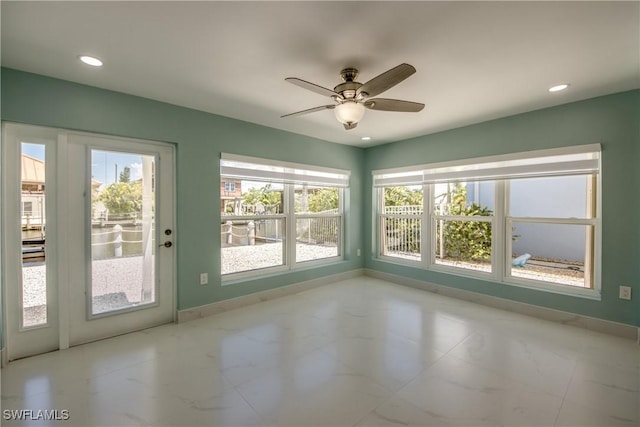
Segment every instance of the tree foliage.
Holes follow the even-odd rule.
[[[128,214],[135,213],[140,214],[142,210],[142,184],[140,180],[135,182],[119,182],[111,184],[101,191],[97,199],[104,203],[110,214]]]
[[[490,222],[445,220],[443,225],[438,224],[437,244],[440,249],[441,232],[444,243],[444,257],[462,260],[488,260],[491,256],[491,249],[492,231]],[[493,212],[488,207],[484,207],[474,202],[467,203],[467,189],[459,183],[456,183],[453,189],[446,194],[444,209],[445,215],[464,216],[491,216]]]
[[[423,197],[421,188],[412,189],[405,186],[400,186],[398,187],[388,187],[384,188],[384,196],[385,206],[422,206],[423,201]]]
[[[322,188],[308,195],[308,206],[309,212],[314,212],[314,213],[337,209],[339,203],[338,188]]]
[[[248,206],[254,206],[261,204],[266,208],[270,208],[276,212],[280,211],[279,207],[281,204],[282,192],[271,189],[271,184],[268,184],[260,188],[253,187],[242,194],[243,203]]]
[[[123,170],[119,175],[119,182],[124,183],[129,183],[130,181],[131,175],[131,171],[130,167],[126,166],[125,166]]]

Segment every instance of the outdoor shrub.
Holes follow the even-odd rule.
[[[488,260],[491,256],[491,243],[492,235],[490,222],[470,221],[460,221],[450,220],[438,225],[437,244],[440,248],[440,237],[444,239],[444,257],[462,260]],[[488,208],[475,203],[467,204],[467,188],[456,182],[454,187],[449,193],[443,210],[446,215],[459,216],[490,216],[494,213]]]

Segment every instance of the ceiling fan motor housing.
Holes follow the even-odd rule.
[[[355,68],[344,68],[340,73],[340,75],[344,81],[344,82],[335,86],[334,91],[341,95],[343,99],[354,99],[357,97],[358,100],[365,98],[356,92],[362,85],[362,83],[355,81],[359,73],[359,71]]]
[[[334,88],[334,91],[341,95],[345,99],[352,99],[356,98],[357,91],[362,85],[362,83],[352,81],[348,82],[345,82],[338,85]]]

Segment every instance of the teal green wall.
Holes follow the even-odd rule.
[[[594,143],[602,143],[602,301],[596,301],[521,288],[497,283],[391,264],[376,260],[368,250],[364,261],[367,268],[541,306],[629,324],[640,325],[640,201],[638,194],[640,179],[639,155],[640,133],[640,91],[636,90],[592,99],[514,116],[395,143],[370,148],[365,151],[364,208],[364,225],[365,247],[371,249],[372,200],[371,181],[371,170],[533,150]],[[626,301],[618,299],[618,287],[623,284],[633,286],[633,301]]]
[[[174,143],[177,155],[177,215],[178,309],[184,309],[335,273],[345,272],[363,267],[537,305],[640,326],[640,232],[638,223],[640,176],[640,120],[640,91],[622,93],[537,111],[386,145],[363,149],[341,145],[138,97],[3,68],[1,77],[2,97],[1,120]],[[600,142],[603,148],[603,216],[602,301],[587,300],[380,262],[371,256],[372,211],[371,170],[555,147],[586,144]],[[351,170],[351,187],[347,202],[345,261],[334,265],[290,272],[226,286],[220,286],[219,179],[218,159],[222,151]],[[630,302],[619,300],[617,294],[620,283],[633,286],[634,299]],[[209,272],[210,285],[199,286],[200,272]],[[363,248],[363,257],[356,257],[357,248]]]
[[[177,232],[178,306],[180,310],[336,273],[362,268],[363,258],[356,256],[356,250],[362,247],[361,222],[363,149],[341,145],[194,110],[142,98],[9,69],[2,68],[2,120],[7,121],[175,143],[177,158]],[[345,227],[346,231],[345,261],[334,265],[290,272],[271,277],[224,286],[220,285],[220,241],[219,160],[221,152],[226,152],[350,170],[352,174]],[[209,272],[209,285],[199,285],[200,272]]]

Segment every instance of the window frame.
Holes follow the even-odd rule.
[[[384,259],[394,263],[410,265],[414,265],[422,263],[425,258],[425,244],[429,244],[425,240],[423,225],[428,217],[425,215],[427,207],[426,205],[425,186],[421,186],[422,196],[422,211],[418,214],[385,213],[384,196],[384,192],[385,188],[395,187],[389,186],[379,187],[377,193],[377,199],[376,220],[378,233],[373,235],[378,236],[380,241],[376,248],[375,252],[378,258]],[[420,221],[420,257],[416,259],[407,258],[385,254],[381,235],[386,237],[385,222],[386,218],[397,219],[416,219]],[[411,185],[397,185],[400,186],[413,186]]]
[[[32,216],[33,214],[33,202],[31,201],[23,201],[22,204],[23,204],[22,209],[22,215],[23,217],[28,216]],[[27,205],[30,208],[28,209],[27,210]]]
[[[292,193],[290,196],[292,203],[291,209],[292,213],[292,228],[296,237],[293,241],[293,245],[296,249],[293,253],[294,258],[292,262],[301,267],[299,268],[331,263],[334,261],[324,262],[332,259],[343,260],[344,222],[344,196],[345,192],[344,188],[328,186],[318,186],[322,188],[336,188],[338,193],[338,205],[337,212],[329,214],[306,212],[295,213],[295,184],[290,184]],[[298,219],[329,219],[331,218],[337,218],[338,222],[336,242],[337,251],[337,255],[333,256],[307,260],[297,261],[297,223]]]
[[[602,174],[600,148],[599,143],[585,146],[571,147],[468,160],[429,165],[373,171],[375,218],[373,226],[373,241],[376,259],[385,262],[405,265],[460,276],[492,281],[505,285],[528,288],[548,292],[597,300],[601,300],[601,232]],[[479,217],[441,215],[436,212],[433,199],[435,191],[435,183],[423,183],[423,210],[421,232],[421,260],[409,260],[392,257],[383,254],[382,240],[384,211],[384,188],[391,186],[415,185],[419,176],[428,176],[421,171],[430,167],[444,167],[466,165],[472,170],[475,164],[488,160],[534,159],[548,155],[558,156],[591,151],[597,154],[597,171],[591,174],[579,173],[567,173],[566,176],[579,175],[592,175],[590,202],[592,210],[586,218],[548,218],[512,217],[508,211],[510,196],[509,180],[523,177],[491,179],[494,183],[494,211],[491,217],[477,216]],[[589,268],[591,277],[591,287],[581,287],[552,282],[515,277],[511,274],[512,254],[511,228],[514,221],[553,224],[574,224],[594,227],[590,237],[585,244],[585,285]],[[436,229],[438,220],[453,220],[490,222],[492,229],[492,253],[491,272],[487,272],[436,263],[437,244]],[[411,184],[391,184],[375,186],[377,177],[391,182],[394,173],[405,177]],[[438,183],[461,181],[470,182],[479,180],[458,178],[447,180],[439,180]],[[538,177],[530,173],[527,177]]]
[[[282,256],[283,264],[222,274],[222,259],[223,243],[222,238],[220,245],[221,251],[220,255],[221,265],[220,276],[222,285],[229,285],[252,279],[280,274],[287,271],[300,270],[338,263],[344,260],[345,198],[349,188],[349,179],[350,171],[327,168],[317,166],[285,162],[223,153],[221,157],[221,165],[220,180],[230,179],[262,182],[266,184],[271,183],[282,184],[283,200],[282,212],[277,214],[253,215],[220,215],[221,227],[227,220],[236,221],[263,220],[274,219],[283,221]],[[337,255],[309,260],[297,261],[296,244],[296,226],[299,218],[338,218],[339,223],[337,241]],[[295,213],[295,186],[304,183],[338,189],[338,212],[333,214]],[[271,171],[265,172],[265,178],[257,179],[255,175],[247,176],[237,175],[231,176],[223,174],[222,164],[226,157],[231,162],[245,162],[262,166],[266,169],[271,167],[283,169],[283,179],[278,178],[275,172]],[[336,181],[320,185],[316,182],[325,178],[318,177],[317,173],[327,175],[327,179]],[[340,175],[347,180],[337,184],[338,179],[330,177],[331,173]],[[304,181],[306,173],[309,173],[309,182]]]
[[[511,284],[528,288],[539,288],[553,292],[556,286],[575,288],[573,292],[566,292],[572,294],[578,294],[587,298],[591,297],[599,299],[601,286],[600,274],[601,252],[601,169],[598,175],[591,175],[591,181],[589,185],[593,191],[587,193],[588,212],[585,218],[565,217],[534,217],[512,216],[508,208],[510,204],[510,182],[505,182],[507,198],[505,200],[505,230],[512,230],[514,222],[533,224],[580,225],[593,227],[591,242],[585,242],[585,258],[584,265],[585,283],[588,275],[590,275],[591,287],[582,287],[558,284],[554,282],[547,282],[518,277],[512,275],[511,255],[513,242],[511,238],[506,240],[506,254],[504,280]]]

